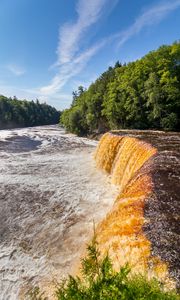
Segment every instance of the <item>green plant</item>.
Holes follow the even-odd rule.
[[[56,288],[55,293],[55,299],[60,300],[176,300],[180,299],[179,295],[172,291],[166,292],[162,283],[158,282],[157,279],[148,280],[144,276],[140,275],[130,276],[130,269],[128,265],[126,265],[120,268],[119,272],[116,272],[113,268],[111,261],[108,254],[103,257],[101,257],[95,235],[93,240],[87,247],[87,253],[86,257],[82,259],[81,270],[82,275],[74,277],[70,276],[65,280],[61,281]],[[28,299],[33,300],[47,300],[47,299],[37,286],[33,290],[28,293]]]
[[[99,132],[99,133],[114,129],[126,129],[130,128],[137,129],[155,129],[180,131],[180,117],[179,119],[180,110],[180,42],[178,41],[170,45],[163,45],[158,49],[149,53],[136,61],[121,65],[118,61],[114,67],[110,67],[98,77],[96,81],[91,84],[87,90],[79,87],[78,91],[73,92],[73,101],[71,107],[62,113],[61,122],[68,131],[81,135],[85,135]]]
[[[45,297],[43,291],[42,293],[39,287],[35,287],[29,291],[28,292],[25,299],[28,300],[47,300],[47,297]]]
[[[103,258],[101,258],[97,243],[95,236],[91,243],[87,248],[87,256],[82,261],[82,277],[73,277],[71,276],[60,284],[56,291],[56,296],[58,300],[120,300],[118,299],[127,300],[141,300],[145,299],[154,300],[173,300],[179,299],[178,295],[173,292],[165,292],[162,285],[155,279],[149,281],[142,276],[129,277],[130,269],[127,264],[126,266],[120,268],[119,272],[114,271],[108,254]]]

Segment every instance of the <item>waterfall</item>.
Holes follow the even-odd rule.
[[[97,227],[97,238],[101,252],[104,254],[108,251],[116,271],[121,266],[128,262],[133,272],[139,272],[148,274],[150,276],[156,276],[164,281],[171,281],[168,277],[168,271],[167,264],[158,257],[152,255],[151,250],[151,244],[143,231],[143,226],[149,221],[144,218],[144,208],[145,202],[153,192],[153,180],[151,172],[153,164],[153,160],[157,153],[157,149],[145,142],[133,137],[120,136],[110,133],[106,133],[101,139],[96,151],[95,156],[97,167],[107,172],[111,177],[112,183],[119,187],[119,194],[115,200],[112,208],[105,218]]]

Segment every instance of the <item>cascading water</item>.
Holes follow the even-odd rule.
[[[106,133],[101,139],[97,148],[95,155],[96,162],[98,167],[104,170],[111,175],[112,182],[120,187],[119,195],[117,197],[111,210],[103,221],[97,226],[97,237],[102,253],[108,251],[111,258],[116,269],[127,262],[131,265],[133,272],[144,272],[151,276],[156,276],[166,282],[167,286],[173,286],[173,281],[169,277],[167,264],[161,260],[159,255],[153,255],[151,242],[145,234],[143,229],[151,221],[146,218],[144,212],[147,200],[154,194],[154,178],[152,174],[154,162],[159,155],[157,149],[149,144],[137,138],[134,133],[130,138],[121,132],[121,136],[110,133]]]
[[[102,254],[108,250],[116,269],[121,265],[128,261],[132,267],[134,272],[148,272],[149,277],[155,275],[165,281],[169,287],[174,284],[169,278],[178,279],[179,259],[179,230],[178,223],[180,164],[179,150],[180,146],[180,134],[148,131],[121,131],[104,134],[98,146],[96,141],[76,137],[55,126],[42,127],[0,131],[0,158],[1,162],[0,175],[0,216],[1,220],[0,235],[0,300],[9,300],[24,299],[24,295],[29,287],[39,284],[51,300],[54,291],[52,281],[61,279],[62,275],[70,273],[77,264],[84,248],[92,233],[93,219],[97,225],[97,236]],[[110,177],[102,175],[94,165],[91,156],[97,146],[95,157],[97,166],[108,173]]]

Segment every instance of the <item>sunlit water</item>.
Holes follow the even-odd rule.
[[[104,217],[111,206],[117,192],[116,188],[111,185],[109,178],[96,169],[95,164],[92,158],[97,142],[67,134],[61,129],[56,126],[45,126],[31,128],[0,131],[0,218],[1,222],[0,231],[0,300],[20,300],[25,291],[35,285],[39,285],[46,289],[47,293],[51,294],[51,281],[58,280],[73,270],[71,266],[75,266],[81,255],[85,245],[92,235],[93,227],[93,220],[97,223]]]
[[[144,214],[146,221],[143,227],[143,232],[145,233],[146,237],[151,243],[151,256],[158,257],[167,264],[171,276],[176,282],[178,287],[180,287],[180,260],[179,254],[180,244],[179,233],[180,211],[180,204],[179,206],[180,197],[180,133],[176,132],[168,132],[145,130],[121,130],[119,131],[113,131],[113,133],[125,137],[132,138],[136,138],[151,145],[157,149],[156,155],[139,170],[139,174],[148,174],[151,178],[153,186],[152,192],[145,200]],[[142,185],[143,191],[147,188],[147,184]]]

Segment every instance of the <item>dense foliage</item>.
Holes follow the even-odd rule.
[[[18,127],[35,126],[40,125],[57,124],[59,120],[60,114],[56,109],[44,103],[40,104],[38,100],[34,101],[19,100],[15,97],[13,98],[8,98],[4,96],[0,95],[0,129],[2,129]]]
[[[158,50],[150,52],[145,56],[137,61],[122,65],[118,62],[113,68],[111,67],[105,72],[86,90],[79,86],[78,91],[73,93],[73,101],[71,107],[63,112],[61,119],[61,123],[70,131],[80,135],[112,129],[130,128],[139,129],[147,129],[180,130],[180,43],[177,42],[169,46],[161,46]]]
[[[119,272],[115,272],[112,267],[111,261],[107,255],[103,258],[100,257],[100,253],[98,249],[95,237],[92,242],[88,247],[87,257],[82,260],[82,277],[74,277],[70,276],[67,280],[62,282],[59,287],[57,287],[55,295],[56,295],[55,299],[60,300],[135,300],[175,300],[179,299],[179,296],[173,292],[164,292],[163,285],[154,279],[148,281],[145,277],[141,276],[128,277],[130,270],[128,266],[122,267]],[[29,295],[31,300],[44,300],[46,299],[37,287]]]

